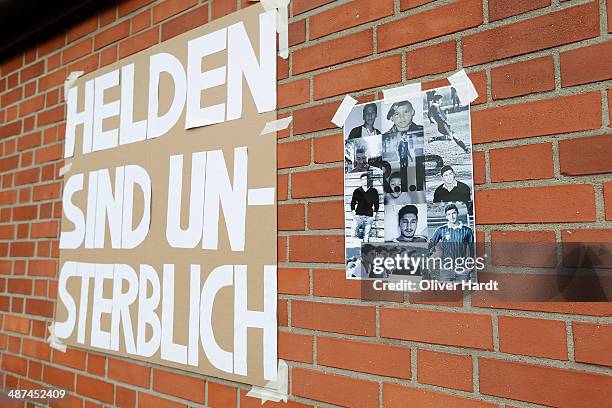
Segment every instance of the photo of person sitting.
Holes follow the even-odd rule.
[[[368,103],[363,108],[363,125],[355,127],[351,130],[349,134],[348,139],[353,139],[367,136],[380,135],[381,131],[375,128],[374,124],[377,117],[377,113],[378,109],[376,103]]]
[[[398,220],[400,235],[394,242],[427,242],[427,238],[424,236],[416,234],[419,216],[418,209],[415,205],[406,205],[400,209],[398,216]]]
[[[360,178],[361,186],[353,191],[350,207],[353,215],[353,222],[351,236],[355,238],[361,239],[365,242],[369,242],[371,228],[376,218],[379,207],[379,192],[373,187],[372,187],[367,174],[363,174]]]

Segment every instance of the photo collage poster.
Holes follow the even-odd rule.
[[[344,158],[345,263],[347,279],[365,280],[407,276],[443,281],[476,281],[475,269],[455,268],[453,263],[460,258],[474,257],[475,242],[474,191],[471,146],[470,104],[461,100],[455,88],[449,86],[354,106],[344,124]],[[424,263],[427,267],[410,268],[399,260],[412,257],[440,261]]]

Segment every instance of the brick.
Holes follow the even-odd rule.
[[[311,142],[308,138],[307,140],[303,140],[285,143],[281,143],[277,144],[277,168],[279,169],[304,166],[310,164],[310,159],[311,155],[310,150]]]
[[[552,2],[549,0],[534,0],[527,2],[508,0],[489,0],[489,21],[495,21],[541,8],[549,6]]]
[[[330,235],[320,236],[322,235],[300,235],[291,237],[289,244],[289,260],[293,262],[313,262],[340,263],[344,263],[344,239],[342,236]]]
[[[502,26],[467,36],[462,39],[462,60],[464,66],[470,66],[571,43],[598,36],[599,32],[598,6],[596,1],[581,5],[515,23]],[[508,41],[511,37],[512,41]]]
[[[112,383],[100,380],[79,374],[77,378],[77,384],[76,389],[77,393],[86,396],[108,403],[112,403],[114,400],[114,387]]]
[[[40,186],[35,186],[33,190],[33,200],[36,201],[45,200],[55,198],[59,198],[60,194],[61,187],[60,183],[54,183],[52,184],[48,184]]]
[[[561,406],[565,407],[576,406],[605,406],[609,400],[609,390],[612,386],[612,377],[604,375],[517,362],[513,362],[483,358],[479,358],[479,371],[480,393],[551,406]]]
[[[0,139],[1,139],[16,135],[20,133],[22,128],[22,122],[20,121],[14,121],[14,122],[6,124],[0,126]]]
[[[433,408],[457,407],[464,408],[497,408],[497,404],[490,403],[448,394],[405,386],[397,384],[383,383],[383,406],[386,408],[402,408],[406,406],[406,401],[410,401],[411,406]]]
[[[295,0],[291,3],[293,4],[293,15],[297,15],[324,5],[332,2],[335,0]]]
[[[197,4],[197,0],[171,0],[165,2],[161,4],[156,5],[153,9],[153,20],[154,24],[164,20],[177,14],[192,7]],[[223,3],[230,3],[228,2],[220,2]],[[219,3],[218,1],[214,3]],[[214,12],[215,7],[213,7]]]
[[[483,20],[482,2],[475,0],[460,0],[449,4],[408,16],[402,19],[390,22],[379,26],[377,31],[378,51],[384,51],[425,41],[434,38],[468,29],[482,24]]]
[[[59,85],[63,83],[67,77],[66,70],[64,67],[55,71],[54,72],[43,77],[40,77],[38,86],[39,92],[45,91],[49,89]]]
[[[19,155],[16,155],[12,156],[0,159],[0,172],[4,172],[18,168],[19,162]]]
[[[295,81],[278,85],[277,90],[277,108],[280,109],[301,104],[308,103],[310,98],[310,81],[306,78],[301,80]]]
[[[91,353],[87,353],[87,372],[99,376],[105,376],[106,357],[98,355]]]
[[[26,313],[39,316],[47,317],[49,318],[53,317],[54,306],[52,302],[47,300],[37,299],[26,299]]]
[[[603,189],[605,205],[605,219],[608,220],[612,220],[612,181],[604,183]]]
[[[19,101],[23,96],[23,87],[19,87],[1,96],[1,106],[5,107],[13,104],[14,103]],[[12,120],[10,117],[8,120]]]
[[[478,151],[474,151],[472,154],[473,169],[474,173],[473,176],[474,184],[478,185],[479,184],[484,184],[486,181],[486,167],[485,156],[484,152]]]
[[[159,27],[154,27],[135,36],[130,37],[119,44],[119,57],[120,59],[138,52],[150,47],[158,43],[159,33]]]
[[[405,309],[383,308],[380,311],[380,333],[381,337],[391,338],[437,344],[449,345],[490,350],[493,349],[491,316],[469,313],[447,312]]]
[[[306,19],[293,22],[288,25],[288,45],[291,47],[305,42],[306,38]]]
[[[406,55],[406,75],[408,79],[439,73],[450,71],[456,69],[456,45],[455,40],[443,43],[417,49],[412,51],[408,51]]]
[[[317,364],[325,366],[334,367],[354,371],[404,379],[411,379],[411,358],[410,349],[406,347],[379,344],[332,338],[319,336],[317,339]]]
[[[606,42],[560,53],[560,65],[561,83],[562,87],[584,84],[593,82],[604,81],[612,78],[612,59],[605,56],[612,54],[612,41]]]
[[[8,279],[7,293],[16,293],[26,295],[32,295],[32,279],[14,279]]]
[[[278,293],[300,295],[306,295],[310,292],[309,270],[304,268],[278,268]]]
[[[88,38],[73,45],[68,48],[62,52],[62,60],[64,64],[75,60],[89,54],[92,50],[93,43],[91,38]]]
[[[579,322],[572,322],[572,326],[574,343],[574,356],[576,361],[591,364],[595,364],[608,366],[612,366],[612,356],[609,351],[609,345],[612,344],[612,325],[606,324],[587,323]]]
[[[350,305],[329,304],[318,302],[298,301],[294,300],[292,303],[292,326],[320,331],[367,336],[374,336],[376,333],[376,314],[374,307],[369,307]]]
[[[107,29],[101,32],[95,36],[94,45],[94,49],[97,50],[110,44],[118,41],[128,37],[130,30],[130,23],[126,20]]]
[[[597,129],[601,127],[602,118],[601,107],[601,95],[595,92],[534,101],[480,110],[472,112],[472,138],[474,143],[484,143],[496,141],[511,140],[536,136],[541,136]],[[580,120],[575,119],[580,116]]]
[[[2,363],[2,368],[3,370],[11,372],[25,376],[27,371],[27,360],[21,357],[17,357],[7,354],[3,354]]]
[[[226,385],[208,382],[208,406],[214,408],[233,407],[237,406],[237,395],[236,388],[230,387]],[[214,2],[213,5],[214,8]]]
[[[547,320],[505,316],[498,316],[500,351],[511,354],[516,354],[555,359],[560,360],[567,360],[566,326],[564,321]]]
[[[74,390],[74,386],[75,374],[66,370],[60,369],[50,366],[44,366],[43,371],[43,381],[45,382],[70,391]]]
[[[472,357],[467,355],[461,355],[445,353],[419,349],[417,353],[417,362],[418,382],[420,383],[467,391],[473,391],[472,364]]]
[[[11,315],[4,315],[4,319],[3,326],[4,330],[17,333],[26,334],[26,336],[29,332],[30,324],[30,320],[24,317],[17,316]]]
[[[552,143],[542,143],[529,145],[495,149],[491,149],[489,153],[490,161],[490,174],[492,182],[499,182],[521,180],[544,179],[554,177],[552,150]]]
[[[163,41],[176,36],[208,22],[208,5],[206,4],[201,6],[168,21],[163,24],[161,29],[162,31],[161,37]]]
[[[304,230],[305,224],[305,217],[304,204],[298,203],[300,204],[282,204],[277,207],[278,225],[278,230],[281,231]]]
[[[400,0],[400,11],[403,11],[421,6],[422,5],[427,4],[433,1],[434,0]]]
[[[609,152],[612,151],[612,132],[611,134],[563,140],[559,141],[559,150],[560,170],[563,175],[583,175],[605,173],[612,172],[612,158]]]
[[[497,67],[491,69],[491,80],[492,96],[495,100],[554,90],[555,86],[554,73],[554,63],[551,55],[543,57]]]
[[[332,270],[326,269],[315,269],[313,272],[313,295],[323,297],[348,298],[357,299],[361,297],[361,283],[356,280],[346,280],[346,271],[339,269]]]
[[[297,74],[335,65],[370,55],[373,53],[373,34],[371,28],[357,33],[351,34],[335,39],[315,44],[292,52],[292,63],[293,73]]]
[[[154,369],[153,376],[153,389],[156,391],[192,401],[200,403],[204,403],[205,381],[202,379],[174,373],[167,371],[156,369]]]
[[[300,368],[295,367],[292,371],[292,393],[298,396],[342,406],[348,406],[357,408],[371,406],[369,401],[374,401],[378,399],[378,384],[374,382],[357,379],[350,377]]]
[[[310,17],[310,38],[314,39],[337,32],[388,16],[393,14],[393,0],[379,0],[374,2],[367,0],[356,0],[347,4],[341,5],[314,15]]]
[[[117,61],[117,58],[118,46],[116,45],[106,48],[100,52],[100,67],[103,67],[113,63],[113,62]]]
[[[56,275],[57,264],[57,260],[51,259],[47,260],[41,259],[32,259],[28,261],[28,274],[34,276],[47,276],[52,277]]]
[[[14,231],[15,229],[13,225],[1,225],[0,228],[0,239],[5,240],[10,240],[14,239]]]
[[[401,82],[402,78],[402,60],[400,55],[394,55],[356,64],[317,75],[314,79],[314,98],[315,100],[381,86],[394,83]]]
[[[278,325],[281,326],[288,326],[288,301],[286,300],[278,299],[277,304],[277,315]]]
[[[44,73],[44,61],[39,61],[41,62],[36,63],[25,68],[20,72],[20,83],[24,83],[41,75]]]
[[[0,68],[3,75],[6,75],[20,68],[23,64],[23,59],[24,61],[23,54],[21,53],[17,53],[19,54],[11,58],[2,64]]]
[[[94,16],[81,21],[79,23],[68,29],[67,34],[67,39],[68,43],[73,42],[93,32],[97,29],[98,25],[98,19],[95,14]]]
[[[551,268],[557,265],[556,237],[554,231],[491,231],[492,255],[492,265],[513,266],[547,267]]]
[[[179,403],[166,399],[155,396],[141,392],[138,392],[138,408],[148,408],[152,407],[161,408],[187,408],[187,405]]]
[[[237,10],[236,2],[221,1],[217,0],[212,2],[211,9],[211,18],[214,20],[230,14]]]
[[[340,104],[340,100],[336,102],[327,103],[297,110],[293,112],[293,129],[294,135],[303,134],[328,129],[333,129],[337,127],[331,121]]]
[[[22,353],[28,356],[43,360],[49,361],[51,352],[51,349],[48,343],[43,342],[24,338],[22,341]]]
[[[284,332],[278,332],[278,352],[279,358],[287,360],[308,363],[313,363],[313,336],[301,334]]]
[[[326,201],[322,202],[308,202],[308,229],[331,229],[344,228],[344,203],[341,201]]]
[[[44,126],[53,123],[61,121],[65,119],[64,110],[64,106],[61,105],[54,108],[45,111],[38,114],[38,126]]]
[[[34,255],[35,246],[33,242],[11,242],[10,247],[10,256],[15,257],[30,257]]]
[[[44,108],[45,102],[45,98],[43,94],[38,96],[24,101],[19,105],[19,115],[20,117],[28,115],[35,112],[39,111]]]
[[[134,408],[136,403],[136,392],[130,389],[121,387],[116,385],[115,406],[122,408]]]
[[[146,388],[148,388],[151,368],[149,367],[115,359],[109,357],[108,364],[108,377],[121,382],[130,384]]]
[[[540,187],[497,189],[477,190],[475,201],[479,224],[496,224],[543,223],[595,221],[595,210],[594,191],[592,185],[571,184]]]
[[[135,11],[153,2],[155,0],[129,0],[120,3],[118,9],[119,17],[122,17]]]
[[[281,175],[277,175],[277,200],[286,200],[288,197],[288,174],[279,174]]]
[[[314,163],[322,163],[341,162],[343,159],[343,134],[335,134],[337,135],[318,137],[313,140],[313,149]]]
[[[330,169],[323,169],[292,173],[291,177],[292,193],[292,198],[298,198],[321,197],[337,195],[342,195],[343,183],[342,184],[343,174],[343,168],[332,168]]]
[[[86,353],[82,351],[72,348],[67,348],[65,352],[60,352],[54,351],[52,359],[53,363],[73,368],[77,370],[84,371],[86,362]]]
[[[139,32],[151,26],[151,11],[152,10],[148,9],[138,14],[132,18],[132,34]]]

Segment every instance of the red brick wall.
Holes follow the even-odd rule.
[[[293,125],[280,135],[278,148],[279,220],[279,356],[290,363],[290,407],[330,406],[371,407],[602,407],[610,403],[612,352],[612,304],[585,303],[488,303],[475,299],[458,302],[360,302],[359,284],[344,280],[341,196],[342,192],[342,136],[329,121],[346,92],[363,101],[381,97],[381,88],[421,80],[426,88],[447,84],[446,76],[464,66],[481,94],[473,106],[472,121],[479,239],[539,241],[612,241],[612,93],[610,87],[612,76],[612,1],[504,0],[463,0],[434,2],[426,0],[292,0],[289,61],[279,60],[279,103],[282,114],[293,115]],[[129,0],[88,18],[1,62],[0,81],[0,351],[2,384],[8,388],[65,387],[71,396],[56,405],[75,406],[178,407],[182,406],[257,407],[260,401],[245,397],[247,386],[69,348],[66,354],[50,349],[44,340],[56,297],[60,191],[65,108],[61,85],[71,70],[91,71],[230,12],[248,0]]]

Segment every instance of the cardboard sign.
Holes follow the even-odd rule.
[[[267,122],[276,120],[276,10],[266,12],[259,4],[181,35],[78,79],[66,94],[68,112],[64,160],[72,166],[65,176],[55,335],[65,344],[127,357],[259,386],[276,378],[277,365],[276,282],[276,133],[259,135]]]
[[[346,279],[375,280],[405,280],[415,282],[423,280],[454,281],[476,281],[474,198],[473,168],[471,150],[470,101],[460,95],[454,87],[443,87],[427,91],[401,95],[379,101],[354,106],[344,123],[345,157],[345,172],[344,183]]]

